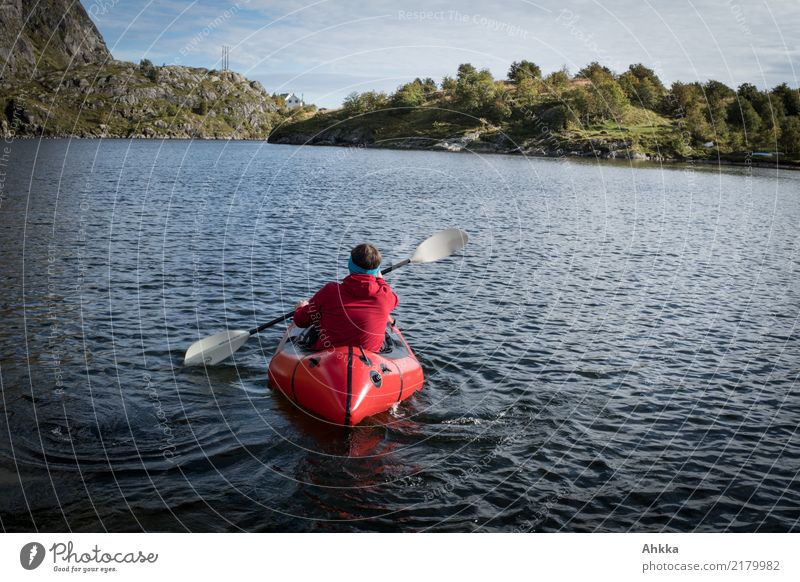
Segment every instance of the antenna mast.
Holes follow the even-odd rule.
[[[224,72],[229,70],[229,61],[230,45],[222,45],[222,55],[221,68]]]

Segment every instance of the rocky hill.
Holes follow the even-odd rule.
[[[37,70],[65,69],[75,65],[106,62],[111,56],[102,37],[80,3],[67,0],[0,0],[0,79],[11,79],[15,77],[35,75]]]
[[[175,66],[158,67],[147,61],[137,64],[113,60],[103,39],[79,2],[71,0],[51,0],[35,2],[19,0],[0,0],[0,108],[0,130],[5,137],[36,136],[210,138],[265,139],[275,124],[288,115],[259,83],[234,72]]]

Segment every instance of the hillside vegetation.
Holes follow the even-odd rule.
[[[489,71],[462,64],[455,75],[437,83],[432,79],[417,79],[401,86],[392,94],[371,91],[349,95],[340,109],[311,115],[277,126],[270,137],[271,142],[340,145],[362,144],[383,147],[482,151],[556,156],[570,155],[662,160],[666,159],[719,158],[742,162],[757,151],[759,159],[779,158],[786,163],[800,159],[800,93],[784,83],[766,92],[746,83],[734,90],[720,82],[694,83],[677,82],[667,89],[652,70],[638,63],[619,75],[598,63],[589,64],[572,77],[565,69],[543,76],[538,66],[528,60],[513,63],[505,80],[495,80]]]

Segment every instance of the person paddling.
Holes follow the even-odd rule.
[[[331,349],[340,346],[360,346],[368,351],[378,352],[383,344],[389,315],[399,304],[398,297],[381,275],[380,266],[382,259],[379,251],[373,244],[366,243],[355,246],[351,251],[348,266],[350,274],[340,282],[328,282],[309,300],[299,301],[293,316],[295,325],[303,328],[314,327],[309,343],[313,350]]]

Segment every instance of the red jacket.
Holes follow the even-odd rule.
[[[298,308],[294,314],[294,323],[300,327],[308,327],[318,318],[320,333],[315,349],[321,350],[339,346],[361,346],[365,349],[377,352],[382,346],[389,314],[395,309],[399,302],[397,296],[385,280],[368,274],[350,274],[341,283],[331,282],[322,287],[310,300],[308,305]]]

